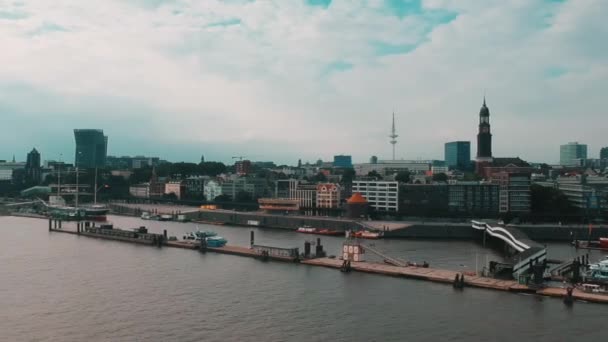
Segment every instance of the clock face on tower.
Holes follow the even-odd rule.
[[[482,133],[487,133],[489,132],[489,128],[487,127],[483,127],[481,130]]]

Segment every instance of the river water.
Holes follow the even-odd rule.
[[[268,263],[242,257],[168,248],[157,248],[51,232],[45,220],[0,216],[0,341],[444,341],[535,341],[604,340],[608,306],[578,302],[569,309],[558,299],[468,288],[458,292],[449,285],[360,273],[345,274],[332,269],[272,262]],[[379,240],[374,242],[376,248],[396,257],[417,262],[428,261],[432,267],[475,270],[475,265],[500,256],[472,241]],[[257,244],[303,248],[303,241],[313,237],[288,231],[255,229]],[[126,228],[144,225],[157,233],[166,228],[171,236],[198,229],[195,224],[143,221],[136,218],[112,217],[114,225]],[[199,229],[212,229],[228,239],[230,244],[249,245],[249,228],[199,225]],[[565,259],[577,255],[571,247],[561,244],[549,244],[549,257]],[[342,239],[323,237],[322,243],[330,254],[337,254]],[[604,256],[596,252],[590,258],[595,260]]]

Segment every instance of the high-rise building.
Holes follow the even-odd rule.
[[[489,109],[486,105],[486,101],[484,96],[483,104],[480,110],[479,117],[479,126],[477,138],[477,162],[492,162],[492,135],[490,129],[489,117],[490,115]]]
[[[569,166],[577,166],[581,165],[581,161],[587,159],[587,144],[580,144],[577,142],[569,142],[568,144],[560,146],[560,165]]]
[[[76,145],[75,162],[75,167],[90,168],[104,167],[106,163],[107,145],[108,138],[103,134],[103,130],[93,129],[75,129],[74,132]]]
[[[448,167],[462,170],[467,168],[470,162],[470,141],[455,141],[453,142],[449,142],[445,144],[445,161]]]
[[[601,147],[600,154],[600,159],[608,159],[608,147],[603,147],[602,149]]]
[[[333,167],[346,168],[352,168],[352,157],[349,155],[336,155],[335,157],[334,155]]]
[[[34,147],[33,150],[27,154],[27,159],[25,168],[27,180],[32,183],[36,184],[40,183],[42,171],[41,166],[41,161],[40,154]]]

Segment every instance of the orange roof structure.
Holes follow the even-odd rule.
[[[359,192],[355,192],[347,201],[348,204],[359,203],[363,204],[368,202]]]

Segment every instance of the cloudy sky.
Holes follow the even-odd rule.
[[[352,154],[355,161],[366,161],[372,154],[386,159],[392,154],[388,140],[392,111],[396,113],[399,138],[397,157],[408,159],[443,159],[443,143],[454,140],[471,140],[474,155],[479,108],[485,91],[490,109],[495,156],[519,156],[527,160],[553,162],[559,160],[559,145],[573,140],[589,144],[589,157],[597,157],[600,147],[608,145],[606,101],[608,86],[608,0],[257,0],[0,0],[0,159],[21,158],[35,145],[47,159],[73,160],[74,147],[73,128],[102,128],[109,137],[109,155],[156,155],[169,160],[198,160],[203,153],[210,160],[231,161],[231,155],[296,164],[297,160],[329,159],[335,154]]]

